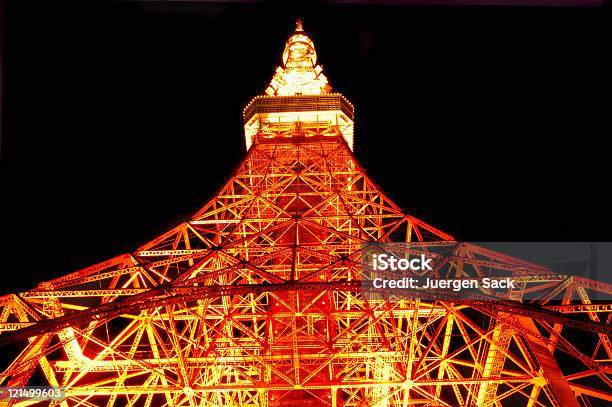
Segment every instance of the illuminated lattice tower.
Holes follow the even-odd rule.
[[[19,348],[0,376],[1,385],[45,384],[65,387],[67,397],[59,406],[412,406],[578,406],[610,401],[611,344],[609,338],[610,304],[589,305],[592,291],[612,292],[611,286],[583,279],[561,277],[544,268],[471,245],[455,243],[452,237],[402,211],[369,179],[353,155],[353,105],[340,93],[333,93],[317,61],[314,45],[299,25],[286,44],[281,63],[264,95],[254,98],[243,111],[247,154],[229,182],[194,217],[132,252],[42,284],[30,291],[0,298],[0,341],[6,351]],[[368,299],[361,293],[363,242],[423,242],[422,247],[446,247],[454,253],[445,264],[438,264],[433,272],[456,276],[479,275],[491,269],[513,272],[522,286],[513,294],[519,301],[523,291],[540,292],[540,307],[505,301],[478,302]],[[552,298],[563,298],[561,304],[551,305]],[[531,276],[522,279],[517,267]],[[573,367],[570,373],[559,365]]]

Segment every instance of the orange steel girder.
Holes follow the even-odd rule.
[[[589,292],[612,292],[610,286],[574,277],[568,279],[549,270],[471,245],[457,245],[451,237],[399,210],[364,173],[344,141],[337,137],[318,141],[262,142],[254,145],[230,181],[194,218],[131,253],[45,283],[31,291],[1,298],[0,342],[27,341],[26,349],[0,377],[3,383],[27,383],[22,374],[34,365],[49,381],[68,388],[64,405],[222,405],[283,406],[300,400],[300,405],[371,406],[438,405],[587,405],[594,400],[610,400],[610,376],[609,332],[605,328],[611,316],[610,306],[589,306]],[[366,241],[407,241],[411,238],[456,249],[448,264],[449,273],[479,275],[483,269],[514,270],[518,264],[532,273],[521,280],[526,290],[541,293],[541,308],[519,303],[405,300],[400,301],[368,300],[361,292],[361,249]],[[557,353],[573,360],[575,372],[566,376],[555,360]],[[546,305],[559,296],[566,298],[565,305]]]

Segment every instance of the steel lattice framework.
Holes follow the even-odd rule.
[[[284,58],[265,96],[255,98],[244,112],[248,153],[229,181],[194,217],[134,251],[42,284],[31,291],[0,297],[0,344],[20,347],[11,364],[0,373],[1,385],[21,386],[33,383],[35,377],[43,377],[50,386],[65,386],[67,397],[56,406],[408,406],[591,406],[611,402],[612,303],[591,303],[593,292],[612,293],[611,285],[568,276],[473,245],[456,243],[451,236],[403,212],[374,184],[352,154],[353,107],[342,95],[332,93],[315,60],[314,45],[299,26],[286,45]],[[432,300],[372,300],[362,295],[362,244],[372,242],[422,242],[422,248],[445,246],[452,254],[433,271],[450,276],[481,276],[493,270],[513,276],[521,283],[508,301],[464,301],[459,298]],[[525,292],[537,293],[537,302],[520,301]]]

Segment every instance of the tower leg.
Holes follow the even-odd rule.
[[[564,407],[581,407],[574,393],[570,387],[556,361],[548,348],[546,343],[539,337],[538,331],[532,319],[528,317],[519,317],[518,320],[520,325],[528,332],[531,332],[535,335],[526,335],[533,351],[540,364],[541,371],[544,378],[554,392],[560,405]]]

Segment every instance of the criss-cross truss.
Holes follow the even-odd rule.
[[[194,217],[134,251],[40,285],[31,291],[0,297],[0,349],[13,353],[12,363],[2,369],[0,384],[7,387],[39,384],[66,387],[66,399],[59,402],[40,401],[38,405],[81,406],[431,406],[597,406],[611,402],[612,303],[591,302],[593,293],[612,293],[611,285],[569,276],[473,245],[455,243],[452,237],[402,211],[370,180],[352,154],[344,126],[324,120],[282,122],[282,115],[253,124],[248,154],[227,184]],[[421,242],[419,248],[444,247],[450,254],[433,269],[438,276],[481,276],[496,272],[513,276],[519,284],[506,301],[465,301],[460,298],[391,300],[370,298],[362,293],[364,242]],[[339,97],[320,109],[344,114],[343,123],[352,125],[349,108]],[[276,111],[309,96],[284,94],[273,99]],[[14,401],[3,405],[34,405],[27,401]],[[253,118],[266,109],[253,105]],[[536,301],[520,301],[528,291]]]

